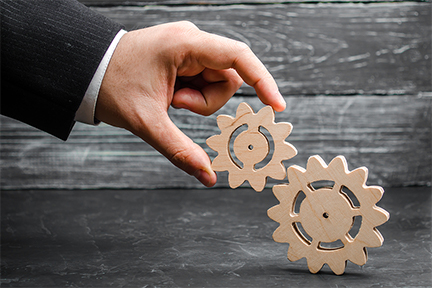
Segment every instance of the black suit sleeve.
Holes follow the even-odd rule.
[[[17,119],[56,136],[66,141],[74,124],[74,117],[91,80],[99,64],[112,41],[122,27],[118,24],[95,12],[75,0],[1,0],[1,114]]]

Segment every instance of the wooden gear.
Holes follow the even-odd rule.
[[[319,156],[311,156],[308,161],[306,170],[298,166],[290,166],[287,171],[289,184],[277,185],[273,187],[274,194],[281,203],[268,210],[268,217],[281,224],[273,233],[273,238],[276,242],[289,243],[288,259],[294,262],[306,256],[309,269],[312,273],[317,273],[326,262],[333,272],[338,275],[343,274],[348,260],[358,265],[364,265],[367,260],[367,254],[366,247],[378,247],[382,245],[384,239],[376,227],[386,222],[389,218],[389,213],[383,209],[375,205],[382,197],[384,190],[378,186],[366,186],[367,174],[367,168],[363,167],[348,172],[346,159],[342,156],[335,157],[328,166]],[[354,238],[348,233],[353,225],[355,216],[362,216],[361,226]],[[323,180],[334,181],[333,187],[314,189],[312,183]],[[359,202],[359,206],[355,206],[348,195],[341,190],[344,186],[352,192]],[[323,248],[322,243],[334,242],[339,240],[344,244],[339,248]],[[298,213],[294,211],[295,203],[301,191],[305,194]],[[301,232],[299,222],[304,231]]]
[[[244,181],[248,181],[253,189],[258,192],[263,190],[265,186],[267,177],[281,180],[286,177],[285,167],[283,166],[282,161],[294,157],[297,153],[296,149],[290,144],[284,141],[289,136],[293,126],[289,123],[274,123],[275,115],[273,109],[269,106],[262,108],[256,115],[247,103],[241,103],[237,109],[235,118],[227,115],[218,115],[217,122],[222,134],[213,136],[207,139],[207,145],[218,153],[217,157],[213,160],[212,165],[213,170],[218,171],[229,171],[229,183],[231,188],[236,188],[241,185]],[[271,160],[263,168],[255,169],[255,165],[265,159],[270,150],[269,142],[265,135],[259,130],[260,126],[268,130],[273,139],[274,147],[274,152]],[[244,124],[248,126],[247,130],[240,133],[236,138],[233,145],[233,149],[236,156],[243,164],[241,168],[232,158],[229,145],[231,139],[235,131]]]
[[[236,188],[247,180],[255,191],[259,192],[263,190],[268,176],[282,181],[286,176],[285,168],[282,163],[283,160],[292,158],[297,154],[297,150],[290,144],[284,141],[287,136],[291,133],[292,127],[291,123],[275,123],[274,120],[275,115],[273,109],[269,106],[264,107],[256,115],[248,104],[241,102],[237,109],[236,118],[226,115],[218,115],[217,122],[222,134],[213,136],[207,139],[207,145],[212,149],[218,152],[217,157],[213,160],[212,167],[214,171],[224,171],[228,170],[228,180],[231,188]],[[259,130],[260,126],[268,130],[273,138],[274,148],[274,152],[271,160],[263,168],[255,169],[255,165],[265,159],[270,150],[269,142],[265,135]],[[248,126],[247,130],[240,133],[234,141],[233,149],[236,156],[243,164],[243,168],[238,165],[232,158],[229,145],[231,139],[235,131],[244,124]]]

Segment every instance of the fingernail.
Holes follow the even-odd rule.
[[[197,178],[201,183],[207,187],[209,187],[210,186],[211,178],[209,174],[206,171],[202,170],[197,170],[194,174],[195,178]]]

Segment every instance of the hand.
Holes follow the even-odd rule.
[[[258,96],[264,104],[270,105],[277,111],[284,110],[286,104],[279,92],[274,79],[246,44],[202,31],[190,22],[177,22],[147,28],[126,33],[120,41],[112,57],[101,85],[95,112],[96,118],[111,125],[127,129],[151,145],[178,167],[195,177],[206,186],[211,187],[216,183],[217,177],[211,166],[211,162],[206,152],[178,129],[170,119],[167,112],[170,105],[176,108],[184,108],[202,115],[209,115],[215,112],[227,102],[238,89],[244,81],[255,88]]]

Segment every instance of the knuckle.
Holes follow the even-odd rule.
[[[233,51],[235,56],[233,59],[232,63],[232,67],[236,67],[238,62],[241,60],[239,59],[250,59],[254,54],[251,49],[246,43],[239,41],[235,41],[233,47]]]
[[[189,21],[185,20],[181,21],[180,21],[176,23],[175,22],[177,32],[182,33],[189,33],[194,32],[199,30],[197,26],[193,23]]]
[[[236,41],[236,47],[240,54],[241,53],[248,53],[252,52],[251,48],[244,42],[238,41]]]

